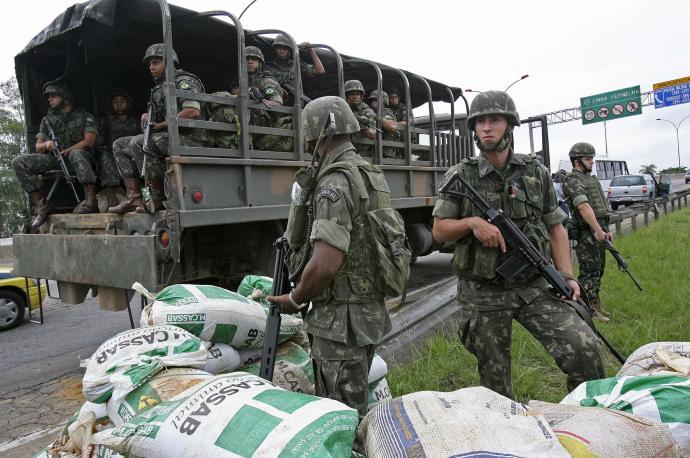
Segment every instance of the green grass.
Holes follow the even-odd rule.
[[[615,259],[608,253],[606,270],[602,283],[601,299],[612,319],[607,325],[596,322],[599,330],[626,356],[642,345],[657,341],[690,341],[690,207],[663,217],[648,227],[615,239],[614,243],[644,289],[641,293],[625,273],[618,271]],[[387,377],[393,396],[419,391],[450,391],[465,387],[478,385],[479,380],[475,358],[460,343],[457,338],[447,338],[438,334],[431,337],[422,351],[417,352],[414,362],[404,366],[393,366]],[[517,400],[523,402],[534,399],[552,402],[559,402],[566,395],[565,377],[539,343],[519,323],[513,322],[512,368],[513,388]],[[608,376],[615,376],[621,365],[604,348]]]

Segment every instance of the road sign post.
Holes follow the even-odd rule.
[[[659,83],[653,84],[655,108],[661,108],[690,102],[690,77],[686,77]]]
[[[582,121],[583,125],[608,121],[624,117],[641,114],[641,98],[640,85],[636,86],[609,92],[581,98],[581,105]]]

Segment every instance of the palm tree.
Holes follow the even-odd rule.
[[[655,175],[657,174],[657,166],[653,164],[648,164],[650,165],[642,165],[640,168],[638,173],[644,174]]]

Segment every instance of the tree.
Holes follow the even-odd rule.
[[[11,162],[13,158],[26,152],[26,132],[24,120],[24,111],[21,97],[16,79],[13,77],[0,83],[0,237],[8,237],[12,234],[20,231],[25,221],[26,197],[11,167]]]
[[[653,164],[648,164],[650,165],[642,165],[639,170],[638,173],[644,174],[655,175],[657,174],[657,166]]]

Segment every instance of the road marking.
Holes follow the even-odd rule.
[[[54,434],[60,431],[64,426],[58,426],[53,428],[42,430],[36,431],[27,435],[6,443],[0,445],[0,453],[2,453],[25,444],[41,437],[41,436]]]

